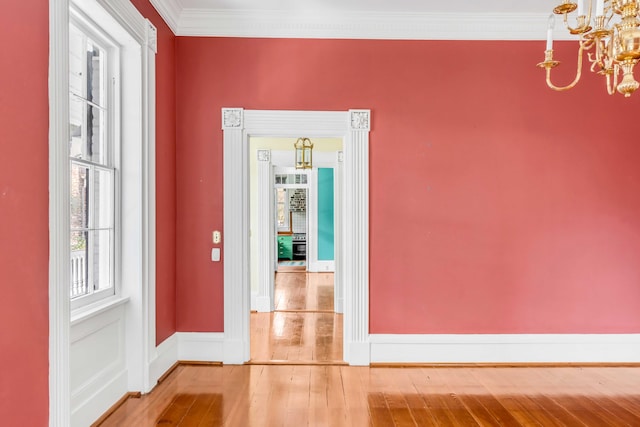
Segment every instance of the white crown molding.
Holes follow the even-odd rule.
[[[548,14],[484,13],[414,13],[364,12],[302,12],[263,10],[224,10],[183,8],[178,0],[151,0],[151,2],[177,36],[292,38],[365,39],[454,40],[543,40],[546,36]],[[560,28],[555,32],[556,39],[572,39],[566,32]]]
[[[178,35],[178,25],[183,8],[179,0],[150,0],[150,2],[153,6],[158,12],[174,34]]]

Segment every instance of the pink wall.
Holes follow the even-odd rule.
[[[640,333],[640,150],[636,125],[640,95],[627,99],[606,96],[602,79],[588,73],[571,92],[557,93],[546,88],[543,71],[534,66],[543,57],[543,42],[374,41],[178,38],[177,47],[177,136],[177,327],[179,331],[223,331],[223,266],[209,261],[211,231],[223,227],[221,108],[327,110],[372,108],[370,191],[370,330],[375,333]],[[573,73],[574,52],[560,50],[560,57],[568,59],[562,68]]]
[[[6,2],[0,15],[0,51],[0,81],[4,82],[0,95],[0,279],[3,296],[0,300],[0,324],[5,325],[0,331],[0,364],[3,368],[0,378],[0,411],[4,425],[48,426],[48,147],[48,65],[49,21],[47,0],[24,0],[19,2]],[[157,335],[158,343],[175,332],[175,38],[147,3],[139,0],[139,8],[158,26],[160,51],[157,57],[158,113],[157,144],[158,202],[158,316]]]
[[[0,81],[2,85],[0,96],[0,286],[2,293],[0,300],[0,392],[0,417],[4,425],[45,426],[48,420],[48,88],[48,0],[26,0],[18,2],[5,2],[0,15]]]
[[[175,43],[176,37],[147,0],[131,0],[137,9],[155,25],[158,31],[158,52],[156,56],[156,205],[156,256],[156,341],[158,345],[176,331],[176,180],[175,158],[176,154],[176,107],[175,86],[176,82],[175,51]]]

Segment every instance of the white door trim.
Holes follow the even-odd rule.
[[[296,137],[302,135],[310,137],[338,137],[344,140],[344,180],[343,205],[345,209],[343,250],[345,267],[338,272],[344,285],[344,360],[351,365],[368,365],[370,360],[369,327],[369,146],[370,110],[329,111],[287,111],[245,110],[241,108],[222,108],[222,123],[224,147],[224,274],[224,351],[223,362],[229,364],[242,364],[250,359],[249,315],[250,311],[249,248],[249,136],[262,136]]]
[[[271,165],[271,151],[267,149],[258,149],[257,153],[258,169],[258,221],[257,227],[258,237],[257,241],[258,249],[258,292],[255,306],[258,312],[270,312],[274,310],[274,260],[276,256],[273,242],[275,241],[274,226],[275,222],[274,207],[273,169]]]

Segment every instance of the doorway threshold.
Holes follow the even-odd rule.
[[[309,361],[301,360],[250,360],[244,363],[246,365],[280,365],[284,366],[291,365],[301,365],[324,366],[349,366],[346,362],[339,360],[329,360],[325,361],[315,360],[307,360]]]

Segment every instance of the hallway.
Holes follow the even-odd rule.
[[[343,364],[343,315],[334,313],[333,273],[308,273],[303,270],[289,268],[276,274],[274,301],[275,311],[270,313],[251,312],[251,364]]]

